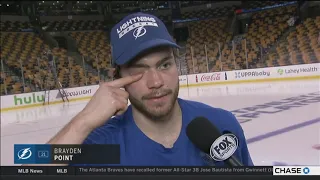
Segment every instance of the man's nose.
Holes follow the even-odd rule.
[[[163,78],[160,72],[156,70],[151,69],[145,74],[147,77],[147,85],[149,89],[158,88],[162,87],[164,84]]]

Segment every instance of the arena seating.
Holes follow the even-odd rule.
[[[222,70],[225,71],[229,70],[247,68],[246,59],[248,59],[248,68],[255,68],[263,66],[261,63],[261,52],[264,53],[273,46],[273,45],[289,27],[287,20],[296,13],[296,6],[287,6],[285,7],[254,13],[252,17],[252,22],[248,26],[248,31],[238,44],[236,41],[232,46],[232,35],[225,32],[223,28],[224,28],[226,22],[226,18],[222,18],[214,20],[196,22],[190,26],[192,36],[188,40],[186,60],[189,68],[189,73],[207,72],[206,67],[206,61],[204,45],[206,45],[209,65],[209,71],[221,71],[221,67],[219,57],[218,47],[216,42],[220,42],[221,52]],[[188,51],[190,47],[194,48],[193,57],[195,64],[195,71],[192,70],[193,64],[190,54],[192,53]],[[194,32],[197,32],[197,28],[202,29],[198,35],[194,36]],[[247,58],[246,56],[245,49],[247,49]],[[205,31],[210,31],[214,33],[208,33]],[[208,23],[210,27],[206,27]],[[202,52],[198,52],[200,48]]]
[[[239,36],[235,36],[227,31],[228,22],[230,13],[234,11],[234,7],[209,9],[182,13],[182,19],[197,18],[204,20],[189,22],[189,37],[185,45],[185,59],[189,74],[220,71],[240,69],[278,66],[320,62],[320,45],[319,41],[320,23],[320,17],[306,19],[300,24],[296,26],[288,26],[288,20],[296,15],[296,6],[292,5],[253,13],[246,34]],[[69,56],[66,49],[56,47],[51,49],[37,34],[30,32],[21,32],[21,29],[28,29],[33,27],[30,22],[1,22],[1,58],[5,71],[1,71],[1,95],[5,94],[5,87],[9,94],[37,91],[45,89],[54,89],[58,87],[54,80],[53,74],[49,73],[48,53],[52,53],[57,70],[57,76],[63,87],[74,87],[97,84],[102,80],[112,80],[114,70],[111,66],[111,49],[109,41],[109,34],[103,30],[106,22],[94,20],[86,21],[69,21],[44,22],[40,27],[46,27],[44,31],[65,31],[76,43],[78,52],[82,56]],[[269,6],[282,2],[265,1],[257,2],[247,2],[246,7],[255,8]],[[170,20],[171,15],[161,15],[160,19]],[[25,81],[23,87],[22,75]]]
[[[1,95],[11,94],[27,92],[31,92],[31,90],[30,86],[26,85],[24,90],[23,85],[23,84],[20,78],[16,76],[11,76],[11,74],[7,72],[1,72],[1,77],[0,81],[1,89]]]
[[[232,12],[236,9],[235,8],[234,6],[230,7],[221,7],[203,10],[198,10],[187,12],[182,13],[182,19],[191,19],[196,18],[203,19],[210,18],[214,18],[226,16],[231,12]]]
[[[253,9],[265,7],[274,5],[286,3],[285,1],[247,1],[248,4],[247,5],[246,9]]]
[[[1,33],[1,48],[2,46],[1,58],[4,64],[10,68],[15,74],[22,78],[22,74],[21,67],[22,67],[24,73],[23,74],[27,82],[24,83],[28,83],[33,82],[33,76],[39,74],[39,69],[37,65],[37,57],[41,52],[47,50],[48,46],[44,44],[42,40],[33,33],[25,33],[12,32],[8,33]],[[13,88],[18,92],[23,88],[21,82]]]
[[[69,57],[67,56],[67,52],[65,49],[59,48],[53,48],[52,53],[54,56],[56,64],[59,82],[61,82],[64,88],[65,87],[70,87],[85,86],[87,81],[87,84],[91,84],[91,76],[88,77],[88,79],[85,78],[85,72],[81,65],[77,64],[73,57]],[[97,83],[96,81],[93,83]]]
[[[17,21],[13,22],[9,21],[1,21],[0,23],[1,27],[1,31],[4,32],[20,32],[22,28],[23,29],[26,29],[33,28],[32,24],[29,22],[23,22]]]
[[[281,36],[288,30],[289,26],[287,22],[289,18],[294,16],[296,12],[296,6],[287,6],[285,7],[279,8],[255,13],[252,18],[252,22],[249,25],[248,31],[241,42],[241,44],[237,45],[235,50],[236,68],[238,64],[239,68],[246,68],[245,44],[246,44],[248,64],[249,68],[257,68],[261,59],[261,53],[266,53]],[[230,60],[234,58],[229,56],[225,57]],[[231,50],[232,45],[229,49]]]
[[[81,20],[77,21],[73,21],[69,20],[71,21],[53,21],[49,22],[47,21],[43,22],[43,26],[47,27],[46,30],[47,31],[63,31],[88,30],[99,30],[103,29],[103,21],[93,20],[85,21]]]
[[[112,79],[111,78],[112,73],[108,71],[112,71],[111,64],[111,47],[109,42],[108,33],[101,31],[78,31],[76,32],[72,32],[69,34],[77,43],[78,50],[81,55],[85,58],[85,61],[95,69],[101,71],[107,71],[107,77],[108,79]]]
[[[14,72],[17,76],[22,77],[22,68],[26,86],[25,85],[25,90],[21,81],[15,80],[10,76],[6,76],[6,81],[7,89],[12,93],[30,92],[31,87],[33,91],[46,88],[47,89],[54,89],[58,87],[53,78],[53,74],[49,73],[48,57],[46,53],[50,50],[49,46],[44,43],[36,34],[24,32],[10,32],[6,33],[1,33],[1,58],[4,64]],[[88,84],[96,84],[99,82],[98,77],[88,73],[87,76],[88,79],[85,78],[84,70],[72,57],[68,57],[66,49],[58,48],[51,49],[56,65],[58,78],[62,84],[63,87],[73,87],[82,86]],[[5,73],[1,73],[1,77],[4,77]],[[2,90],[1,93],[5,93]]]
[[[188,7],[193,6],[206,4],[214,2],[212,1],[182,1],[180,3],[182,8],[183,7]],[[220,2],[222,1],[213,1],[215,2]]]
[[[212,19],[194,22],[189,25],[190,36],[187,41],[186,50],[186,58],[187,64],[189,68],[189,73],[194,73],[207,72],[206,61],[206,51],[207,51],[209,63],[214,62],[220,62],[216,61],[219,57],[219,51],[218,44],[219,42],[221,47],[225,42],[229,42],[231,39],[231,34],[225,32],[224,28],[226,24],[226,18],[219,18],[215,19]],[[195,69],[192,69],[193,65],[193,59],[195,63]],[[193,51],[194,52],[190,51],[192,46]],[[206,49],[205,47],[206,44]]]
[[[103,67],[104,68],[108,68],[110,64],[111,61],[110,56],[111,50],[108,38],[108,34],[102,31],[94,31],[86,32],[82,31],[78,31],[76,32],[72,32],[69,34],[72,38],[76,40],[78,47],[78,49],[82,56],[87,57],[88,62],[92,63],[92,66],[95,68]]]
[[[280,43],[276,48],[276,52],[268,55],[265,63],[269,66],[274,66],[291,65],[309,63],[315,63],[320,62],[320,45],[318,41],[320,29],[320,15],[314,19],[308,18],[301,24],[296,27],[296,30],[290,33],[284,42]]]

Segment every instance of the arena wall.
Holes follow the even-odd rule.
[[[285,66],[263,68],[217,72],[185,75],[179,76],[180,88],[199,86],[228,84],[249,83],[278,81],[316,79],[320,80],[320,67],[320,63],[315,63],[313,64],[309,64]],[[1,96],[1,112],[46,105],[51,105],[59,103],[63,103],[61,96],[58,90],[51,90],[46,96],[44,92],[45,91],[10,95]],[[93,86],[88,86],[73,88],[65,88],[69,102],[84,100],[89,100],[98,89],[99,85],[91,85]],[[319,82],[319,89],[320,87],[320,81]]]

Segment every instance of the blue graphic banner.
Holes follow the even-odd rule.
[[[14,144],[14,163],[17,164],[70,164],[68,165],[75,164],[120,164],[120,145],[101,145],[97,144],[87,145],[61,145],[39,144]]]
[[[51,146],[46,144],[41,145],[27,144],[15,144],[14,147],[14,163],[17,164],[50,164],[51,162],[50,158],[51,150]]]

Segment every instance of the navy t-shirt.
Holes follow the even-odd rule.
[[[172,148],[166,148],[162,145],[150,139],[138,128],[133,119],[131,104],[123,115],[112,118],[104,125],[96,129],[88,136],[84,142],[84,144],[120,144],[120,166],[205,166],[212,165],[213,161],[209,159],[207,155],[203,153],[197,148],[193,144],[188,138],[186,134],[186,127],[193,119],[200,116],[205,117],[211,121],[221,132],[226,131],[230,131],[238,137],[239,141],[239,146],[234,154],[245,166],[253,166],[253,164],[247,146],[243,131],[239,123],[235,117],[231,112],[221,109],[211,107],[202,103],[177,98],[182,111],[182,130],[177,140]],[[214,166],[224,166],[224,162],[214,162]]]

